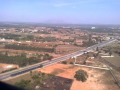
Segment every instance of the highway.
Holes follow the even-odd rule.
[[[107,41],[105,41],[103,42],[89,47],[83,50],[80,50],[70,54],[65,55],[61,57],[46,61],[47,62],[36,63],[38,64],[31,65],[21,68],[15,70],[0,74],[0,80],[3,80],[8,78],[17,76],[18,75],[23,74],[32,70],[34,70],[41,67],[41,65],[44,67],[49,66],[49,65],[57,63],[61,61],[64,61],[72,57],[80,56],[81,55],[85,53],[86,52],[90,52],[92,50],[96,49],[98,47],[102,47],[106,45],[115,41],[117,40],[115,39],[111,39]]]

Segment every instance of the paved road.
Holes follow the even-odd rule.
[[[39,63],[32,65],[22,68],[8,72],[1,74],[0,75],[0,80],[2,80],[12,77],[25,73],[30,71],[41,67],[42,64],[44,66],[42,67],[48,66],[52,64],[54,64],[61,61],[64,61],[72,57],[80,56],[81,55],[85,53],[86,52],[90,52],[92,50],[97,48],[98,47],[102,47],[106,45],[115,41],[117,40],[115,39],[110,39],[112,40],[105,41],[101,43],[94,45],[83,50],[80,50],[70,54],[57,58],[53,59],[49,61]]]

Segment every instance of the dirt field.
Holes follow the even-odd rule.
[[[58,45],[55,50],[56,50],[56,53],[59,54],[66,54],[74,52],[79,50],[83,50],[85,48],[83,47],[79,47],[72,45]]]
[[[70,65],[59,64],[56,64],[49,66],[38,70],[38,71],[48,73],[55,74],[55,75],[71,79],[75,80],[74,81],[71,87],[71,90],[119,90],[118,86],[115,83],[114,85],[113,79],[109,72],[107,71],[95,69],[88,68],[84,68]],[[89,76],[87,81],[85,82],[76,81],[74,78],[74,75],[77,70],[80,70],[78,69],[82,69],[86,71],[87,71],[87,72]]]
[[[3,71],[8,70],[14,68],[19,68],[19,66],[18,65],[10,64],[6,64],[0,63],[0,73]]]

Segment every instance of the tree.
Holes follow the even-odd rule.
[[[26,53],[21,53],[21,57],[25,57],[26,59]]]
[[[36,74],[32,76],[32,80],[33,80],[35,85],[39,85],[40,83],[40,81],[39,74]]]
[[[108,47],[108,52],[111,57],[112,53],[111,47]]]
[[[93,35],[89,34],[89,42],[93,41],[92,40],[92,36]]]
[[[83,70],[79,70],[75,72],[77,73],[74,75],[74,78],[76,78],[76,80],[84,82],[87,80],[88,76],[87,72]]]
[[[32,69],[30,72],[30,76],[32,76]]]
[[[99,50],[96,54],[96,57],[98,57],[100,53],[100,52]]]
[[[86,60],[85,61],[84,59],[83,64],[86,65]]]
[[[39,67],[42,68],[43,66],[41,63]]]
[[[15,85],[21,88],[23,88],[27,90],[30,90],[31,86],[31,80],[22,80],[20,81],[15,83]]]
[[[75,64],[72,62],[70,62],[70,64]]]
[[[8,52],[6,50],[5,55],[8,56]]]
[[[67,62],[66,61],[62,61],[62,64],[67,64]]]
[[[112,54],[111,50],[109,53],[110,57]]]
[[[45,54],[43,57],[44,60],[51,60],[53,57],[48,54]]]
[[[89,56],[89,53],[88,52],[84,54],[86,55],[84,62],[83,60],[83,64],[85,65],[87,60],[88,60]]]
[[[97,46],[96,51],[99,51],[99,48]]]

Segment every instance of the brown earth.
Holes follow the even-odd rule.
[[[49,73],[54,74],[58,76],[60,76],[66,78],[73,79],[74,81],[71,87],[71,90],[119,90],[118,86],[115,83],[114,85],[113,79],[109,72],[104,70],[100,70],[96,69],[86,68],[75,66],[69,65],[59,64],[55,64],[41,69],[38,69],[39,72]],[[86,82],[82,82],[75,80],[74,76],[76,71],[80,69],[84,69],[83,70],[87,71],[87,72],[89,76],[87,81]]]
[[[19,68],[19,66],[14,64],[6,64],[0,63],[0,72],[14,68]]]
[[[61,54],[66,54],[74,52],[79,50],[83,50],[85,48],[83,47],[79,47],[72,45],[59,45],[55,48],[56,52],[56,53]]]

